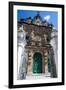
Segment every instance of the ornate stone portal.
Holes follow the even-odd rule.
[[[52,52],[53,50],[52,46],[50,44],[52,29],[48,24],[47,25],[45,21],[46,26],[45,27],[43,22],[43,26],[39,21],[39,24],[34,23],[36,24],[26,21],[28,22],[21,21],[19,22],[18,23],[18,31],[19,29],[18,33],[21,31],[20,28],[21,27],[23,26],[23,28],[25,35],[26,44],[24,48],[26,50],[27,56],[27,65],[26,72],[24,72],[28,75],[43,74],[49,75],[47,74],[50,73],[50,77],[57,77],[56,72],[56,68],[54,60],[54,56],[53,55],[54,53]],[[37,17],[36,15],[35,20],[38,19],[38,21],[42,19],[40,17],[37,13]],[[28,18],[30,19],[32,18]],[[32,20],[28,20],[30,21]]]

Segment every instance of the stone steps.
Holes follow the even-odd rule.
[[[27,74],[26,79],[42,79],[47,78],[51,78],[51,77],[50,73],[45,73],[47,74],[36,74],[28,75]]]

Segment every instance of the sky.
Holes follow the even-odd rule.
[[[46,20],[50,23],[52,23],[53,24],[55,29],[58,30],[58,13],[57,12],[49,11],[39,11],[40,16],[41,16],[43,21]],[[27,19],[25,18],[31,17],[33,20],[34,16],[38,15],[37,14],[37,11],[25,10],[18,10],[17,13],[17,19],[19,22],[21,18]]]

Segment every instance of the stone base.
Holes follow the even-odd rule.
[[[51,78],[51,74],[49,73],[45,73],[47,74],[33,74],[29,76],[27,74],[26,79],[40,79]]]

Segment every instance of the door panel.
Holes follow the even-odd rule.
[[[39,53],[35,53],[33,57],[33,73],[42,73],[42,55]]]

